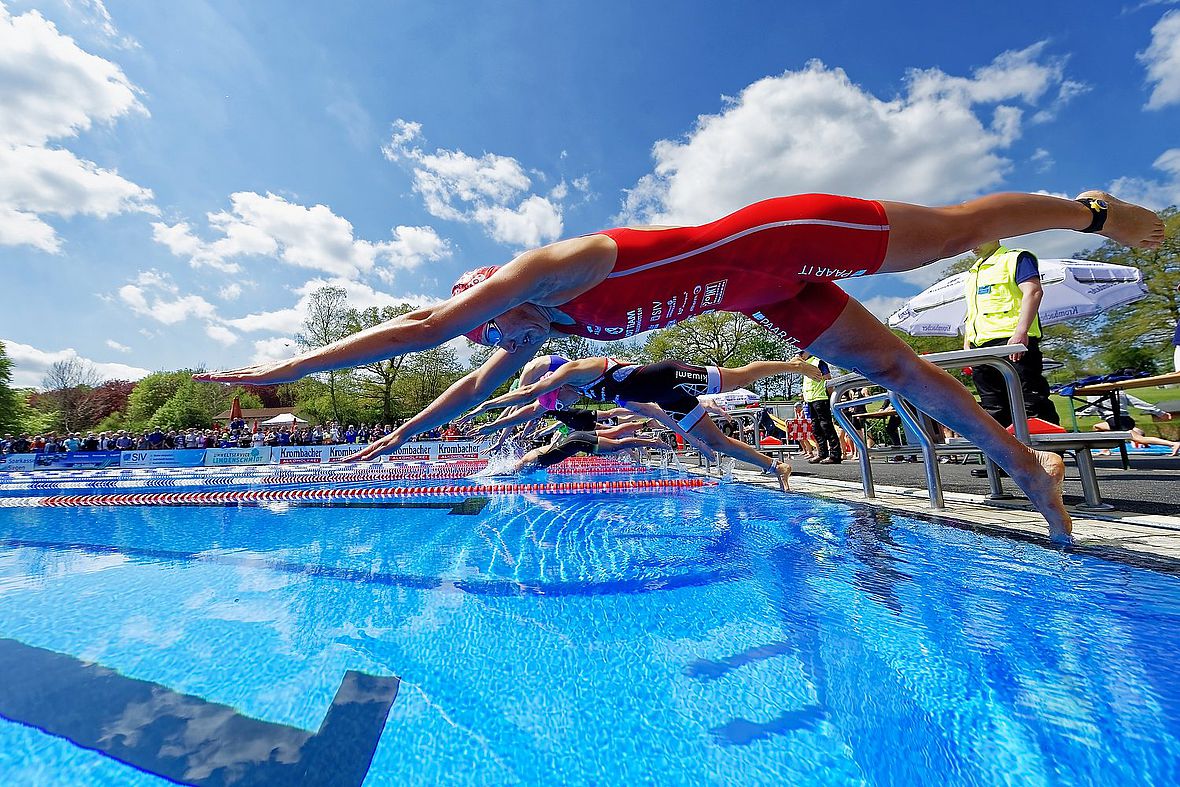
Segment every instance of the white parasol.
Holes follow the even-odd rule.
[[[1141,299],[1147,295],[1141,271],[1132,267],[1100,262],[1069,259],[1049,259],[1038,261],[1044,296],[1038,313],[1042,327],[1091,316]],[[962,333],[966,314],[963,283],[969,274],[965,272],[944,279],[911,299],[888,319],[888,325],[915,336],[954,336]]]
[[[759,395],[745,388],[739,388],[728,392],[703,395],[697,398],[704,404],[714,404],[725,409],[734,409],[759,403],[761,399]]]

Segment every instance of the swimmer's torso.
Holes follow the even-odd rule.
[[[558,308],[576,322],[572,325],[555,325],[558,331],[599,339],[619,338],[671,325],[686,318],[715,311],[751,312],[792,298],[810,281],[829,281],[873,272],[883,259],[889,233],[880,203],[823,195],[802,195],[762,201],[707,225],[661,229],[618,228],[600,232],[618,245],[616,263],[606,279]]]

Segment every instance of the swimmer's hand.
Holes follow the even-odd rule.
[[[264,363],[234,369],[193,374],[193,379],[197,381],[247,384],[254,385],[270,385],[297,381],[305,375],[298,369],[294,359]]]
[[[407,441],[396,430],[375,441],[353,454],[343,458],[341,461],[366,461],[375,459],[384,454],[391,453],[399,449]]]

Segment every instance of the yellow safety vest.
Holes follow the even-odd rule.
[[[965,327],[965,337],[974,347],[993,340],[1010,338],[1017,325],[1023,294],[1015,280],[1017,262],[1023,250],[1000,247],[996,252],[975,264],[970,270],[964,284],[964,292],[967,308]],[[1041,329],[1038,316],[1034,318],[1028,332],[1030,337],[1041,337]]]
[[[812,402],[827,399],[828,395],[826,388],[827,381],[822,379],[817,380],[804,376],[802,388],[803,398],[805,402]],[[805,362],[818,368],[821,361],[818,357],[813,356]]]

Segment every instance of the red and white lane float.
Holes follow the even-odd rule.
[[[288,485],[298,483],[345,483],[464,478],[474,475],[487,467],[487,460],[458,460],[454,461],[409,462],[396,464],[346,464],[283,468],[162,468],[150,470],[114,471],[54,471],[27,477],[0,478],[0,492],[49,492],[66,489],[135,489],[150,487]],[[651,472],[649,467],[601,457],[572,457],[548,469],[548,475],[611,474],[634,474]]]
[[[658,479],[551,483],[502,483],[476,486],[462,485],[375,487],[352,489],[331,488],[124,494],[103,494],[8,498],[0,498],[0,507],[36,507],[222,505],[332,500],[337,501],[449,496],[476,497],[489,495],[606,493],[663,491],[699,488],[716,484],[699,478]]]

